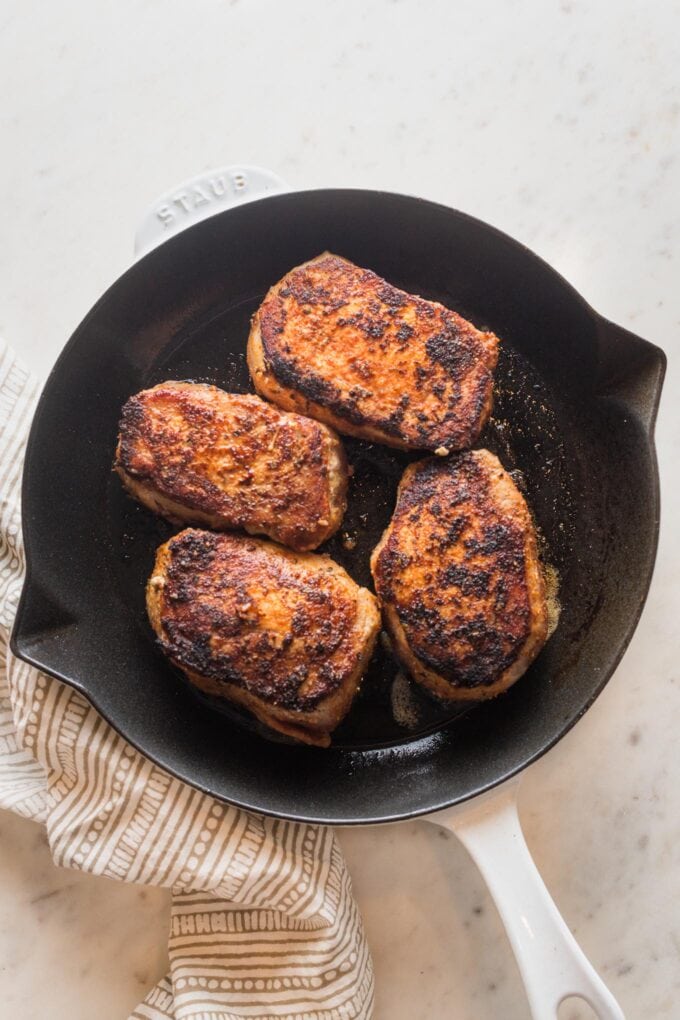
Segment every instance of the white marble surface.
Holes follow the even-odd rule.
[[[86,310],[128,263],[136,219],[157,194],[199,171],[237,159],[268,166],[297,186],[351,185],[419,193],[478,215],[524,241],[566,275],[599,311],[666,348],[671,363],[657,430],[665,510],[658,566],[645,613],[624,663],[588,715],[524,780],[521,801],[528,842],[564,916],[632,1020],[678,1017],[680,1009],[680,795],[677,734],[680,729],[679,588],[680,299],[680,11],[676,3],[497,0],[333,2],[235,0],[63,2],[56,5],[5,3],[0,11],[0,93],[2,104],[0,330],[43,374]],[[341,834],[372,944],[378,979],[377,1020],[526,1020],[528,1011],[507,942],[480,879],[460,846],[421,823]],[[55,870],[38,827],[3,814],[0,818],[0,998],[3,1017],[81,1020],[121,1018],[165,968],[166,895]]]

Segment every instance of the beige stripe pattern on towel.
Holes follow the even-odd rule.
[[[345,863],[331,829],[258,817],[221,804],[168,775],[127,744],[77,692],[12,657],[7,644],[24,575],[19,496],[23,450],[36,397],[35,384],[7,346],[0,343],[0,805],[45,824],[55,864],[131,882],[166,886],[174,890],[169,940],[170,973],[131,1014],[134,1018],[186,1020],[271,1020],[368,1020],[372,1013],[373,977],[371,961]]]

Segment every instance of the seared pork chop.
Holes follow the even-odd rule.
[[[344,514],[347,484],[347,467],[341,441],[328,427],[296,414],[284,413],[254,395],[228,394],[215,386],[168,381],[130,397],[123,410],[114,466],[130,493],[147,507],[175,522],[198,523],[215,529],[242,528],[250,533],[264,534],[299,551],[314,549],[338,529]]]
[[[201,690],[239,703],[272,728],[306,743],[328,746],[331,732],[347,714],[371,655],[380,624],[380,615],[374,595],[359,586],[329,557],[306,553],[295,553],[268,542],[234,534],[220,534],[187,528],[158,549],[153,573],[147,585],[148,616],[164,653]]]
[[[511,686],[526,670],[546,641],[548,620],[544,581],[538,557],[535,528],[525,500],[496,457],[484,449],[447,458],[429,458],[408,466],[400,484],[396,507],[390,523],[371,558],[371,567],[385,622],[396,653],[413,678],[439,698],[446,700],[478,700],[493,697]]]
[[[431,450],[443,453],[468,447],[474,442],[490,413],[498,340],[493,333],[479,330],[455,312],[439,304],[401,291],[372,272],[327,252],[294,269],[270,289],[253,320],[248,346],[248,363],[257,392],[282,407],[309,415],[347,434],[401,448]]]

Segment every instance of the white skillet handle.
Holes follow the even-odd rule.
[[[268,195],[287,191],[288,187],[280,177],[272,172],[258,167],[242,164],[235,164],[206,172],[188,180],[158,198],[143,217],[135,236],[135,254],[138,258],[187,227],[235,205],[239,205]]]
[[[518,816],[516,795],[518,783],[514,781],[463,807],[429,816],[427,820],[450,830],[459,838],[476,863],[485,880],[503,921],[520,969],[534,1020],[554,1020],[560,1003],[571,995],[578,996],[588,1002],[600,1020],[624,1020],[623,1012],[578,945],[552,900],[533,861],[523,836]]]

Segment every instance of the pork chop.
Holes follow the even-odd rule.
[[[348,712],[371,655],[380,624],[380,615],[374,595],[357,585],[342,568],[327,556],[293,552],[269,542],[236,534],[185,529],[158,549],[154,569],[147,586],[147,610],[162,651],[200,690],[229,699],[249,710],[266,725],[306,743],[328,746],[331,733]]]
[[[248,346],[248,366],[257,392],[284,408],[312,416],[344,433],[399,448],[445,452],[466,448],[475,441],[490,413],[498,340],[492,332],[480,331],[451,309],[399,290],[372,272],[333,254],[325,253],[291,271],[269,291],[253,319]]]
[[[548,620],[544,581],[538,555],[534,523],[523,496],[495,456],[483,449],[447,458],[429,458],[408,466],[400,484],[395,512],[371,558],[371,568],[387,628],[397,656],[416,681],[442,700],[478,700],[493,697],[510,687],[526,670],[546,641]]]
[[[232,394],[210,385],[169,381],[130,397],[123,410],[114,466],[130,493],[146,506],[174,522],[203,524],[214,529],[241,528],[252,534],[264,534],[299,551],[316,548],[339,528],[346,505],[347,467],[342,444],[333,430],[308,418],[284,412],[253,395]]]

